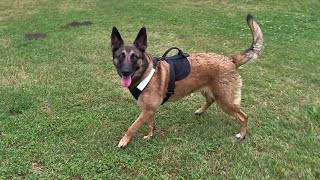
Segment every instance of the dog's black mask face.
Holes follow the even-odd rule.
[[[111,45],[113,56],[113,62],[117,70],[117,71],[121,78],[121,85],[124,87],[129,87],[132,81],[139,76],[142,76],[148,65],[147,58],[145,54],[144,54],[147,47],[147,39],[146,28],[141,28],[133,44],[134,45],[125,45],[117,28],[113,27],[111,37]]]

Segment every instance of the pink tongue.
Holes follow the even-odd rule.
[[[130,75],[128,76],[122,76],[121,81],[121,85],[124,87],[129,87],[131,83],[131,76]]]

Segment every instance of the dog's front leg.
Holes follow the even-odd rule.
[[[154,135],[155,125],[155,115],[153,115],[152,118],[147,121],[148,127],[148,135],[143,137],[143,138],[148,140],[152,139],[153,135]]]
[[[153,118],[154,112],[155,111],[149,111],[145,110],[141,112],[141,113],[134,123],[129,127],[127,131],[123,137],[120,141],[118,145],[119,149],[121,147],[125,147],[130,141],[132,137],[137,130],[141,125],[147,121],[149,121]],[[153,136],[153,132],[152,130],[152,134]]]

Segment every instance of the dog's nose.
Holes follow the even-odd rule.
[[[130,72],[128,71],[123,71],[121,72],[123,76],[129,76],[130,74]]]

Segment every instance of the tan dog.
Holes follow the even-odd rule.
[[[169,101],[173,101],[178,100],[188,95],[193,92],[200,91],[206,99],[205,104],[194,113],[199,115],[205,112],[210,105],[215,102],[227,113],[235,117],[240,122],[241,126],[240,132],[235,136],[240,140],[244,138],[247,132],[247,124],[248,118],[246,114],[240,110],[242,80],[238,72],[237,68],[248,61],[257,57],[263,46],[263,35],[259,26],[250,14],[247,17],[247,23],[252,32],[253,40],[252,47],[243,52],[232,56],[225,56],[212,53],[197,53],[191,54],[188,58],[191,68],[191,73],[185,78],[175,83],[175,89],[174,94],[170,97]],[[117,29],[115,27],[112,29],[111,44],[113,55],[113,62],[121,79],[122,86],[130,89],[134,88],[149,75],[153,68],[152,56],[145,52],[147,45],[147,38],[146,29],[142,28],[139,32],[133,44],[134,45],[125,45]],[[158,107],[160,106],[167,92],[169,77],[169,64],[164,61],[159,61],[152,77],[148,84],[142,92],[137,101],[142,112],[133,124],[129,128],[119,143],[117,147],[125,147],[129,142],[136,131],[145,121],[148,125],[148,133],[145,139],[151,139],[154,134],[154,116]]]

